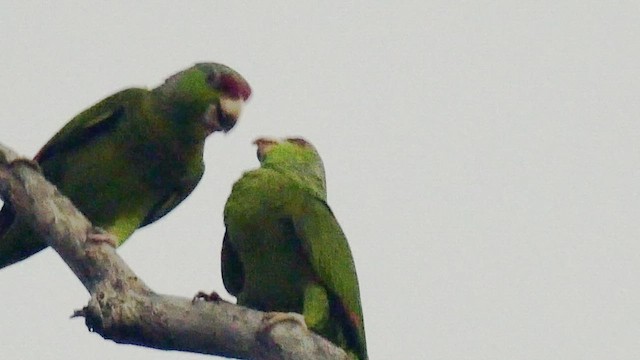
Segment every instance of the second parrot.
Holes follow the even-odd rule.
[[[225,288],[237,298],[238,304],[269,312],[292,312],[302,314],[307,327],[344,349],[348,354],[361,360],[367,359],[365,334],[356,269],[347,240],[326,201],[326,188],[323,164],[315,148],[302,138],[291,138],[281,141],[263,139],[256,140],[261,168],[245,173],[235,184],[225,207],[224,216],[226,228],[222,251],[222,274]]]
[[[200,63],[170,77],[160,86],[152,90],[132,88],[114,94],[76,116],[51,139],[34,158],[41,167],[46,178],[60,189],[88,218],[93,224],[102,228],[115,237],[114,241],[120,245],[138,228],[154,222],[168,213],[189,195],[201,179],[204,170],[203,153],[205,139],[215,131],[227,132],[236,124],[243,104],[250,96],[251,90],[245,79],[234,70],[224,65],[213,63]],[[35,235],[30,227],[16,218],[9,203],[0,210],[0,268],[21,260],[45,248],[44,240]]]

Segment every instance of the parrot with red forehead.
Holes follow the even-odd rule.
[[[358,282],[354,261],[346,238],[327,203],[326,185],[323,163],[316,149],[306,140],[299,138],[289,138],[283,141],[261,138],[255,141],[260,167],[244,174],[234,185],[224,211],[225,232],[221,258],[222,274],[225,288],[236,297],[239,305],[273,313],[270,321],[296,320],[294,313],[302,314],[306,327],[336,344],[353,357],[362,360],[367,359],[365,334]]]
[[[203,152],[205,139],[214,132],[229,132],[237,122],[243,105],[251,93],[250,86],[240,74],[225,65],[214,63],[200,63],[170,77],[156,89],[132,88],[120,91],[82,112],[65,125],[35,156],[34,160],[40,167],[46,179],[58,187],[94,225],[106,230],[113,245],[121,245],[135,230],[158,220],[175,208],[194,190],[204,173]],[[44,240],[35,234],[33,229],[16,216],[7,202],[0,212],[0,269],[33,255],[47,246]]]

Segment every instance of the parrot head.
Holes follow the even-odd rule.
[[[176,74],[167,79],[164,84],[156,89],[162,96],[164,102],[170,104],[170,109],[176,113],[173,118],[182,119],[195,117],[200,120],[197,126],[205,136],[217,131],[227,132],[233,128],[237,122],[244,104],[249,98],[251,94],[251,89],[247,81],[236,71],[224,65],[216,63],[198,63],[192,67]]]
[[[308,185],[315,194],[326,201],[326,184],[324,166],[319,154],[313,145],[303,138],[297,137],[291,137],[281,141],[269,138],[258,138],[253,142],[257,147],[257,156],[262,168],[267,168],[292,176]]]

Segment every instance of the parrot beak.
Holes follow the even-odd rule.
[[[222,131],[226,133],[234,127],[239,118],[244,103],[244,99],[235,99],[227,97],[221,97],[219,104],[211,104],[205,113],[203,120],[207,129],[212,133],[218,131]]]
[[[231,127],[225,129],[225,132],[229,131],[235,124],[239,118],[244,104],[245,100],[238,98],[234,99],[232,98],[222,97],[220,103],[223,115],[228,119],[232,121]]]
[[[257,146],[257,157],[260,162],[262,162],[267,154],[271,148],[279,143],[278,141],[273,139],[267,138],[258,138],[252,143]]]

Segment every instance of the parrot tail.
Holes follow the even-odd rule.
[[[10,206],[6,203],[0,211],[0,269],[20,261],[44,249],[48,246],[36,236],[25,226],[20,226],[20,224],[14,224],[15,216]]]

